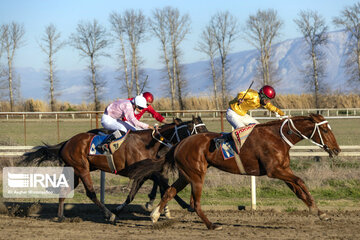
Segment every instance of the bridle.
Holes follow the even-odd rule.
[[[313,143],[321,148],[326,149],[327,147],[323,140],[319,127],[320,126],[329,122],[327,120],[317,123],[315,123],[314,128],[310,137],[307,137],[300,132],[295,126],[291,118],[287,118],[282,124],[280,128],[280,134],[283,140],[291,147],[295,146],[287,139],[283,133],[283,128],[287,122],[290,131],[293,130],[296,134],[304,139],[307,139]],[[318,143],[316,142],[312,139],[315,133],[316,132],[317,132],[319,136],[321,143]],[[331,129],[330,125],[327,126]]]
[[[159,142],[164,145],[170,148],[174,145],[171,143],[176,136],[177,143],[181,141],[180,137],[179,136],[179,129],[185,128],[189,127],[185,124],[180,126],[175,125],[175,130],[170,140],[168,140],[164,137],[161,134],[157,129],[152,132],[152,137]],[[195,124],[194,122],[194,126],[192,131],[190,132],[187,128],[187,132],[188,136],[187,137],[194,134],[197,134],[198,132],[196,128],[198,127],[205,126],[205,124],[203,123]],[[161,138],[157,138],[155,135],[156,132],[160,137]]]

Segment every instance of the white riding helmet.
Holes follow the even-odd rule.
[[[143,96],[139,95],[140,96],[136,96],[134,99],[134,102],[136,106],[143,108],[147,108],[147,102],[145,98]]]

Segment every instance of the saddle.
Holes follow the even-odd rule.
[[[120,147],[127,137],[129,132],[129,130],[127,133],[119,138],[116,139],[109,144],[109,151],[107,151],[103,152],[98,150],[97,146],[101,144],[107,136],[108,135],[95,135],[92,139],[90,144],[89,155],[102,155],[106,156],[109,167],[110,168],[112,173],[117,173],[116,167],[113,160],[113,155]],[[121,164],[124,166],[118,166],[118,169],[123,169],[125,164]]]
[[[215,144],[217,149],[220,149],[222,153],[224,160],[228,160],[234,158],[237,164],[239,169],[242,174],[246,174],[242,163],[240,159],[240,150],[243,145],[255,126],[255,124],[254,124],[236,129],[230,133],[222,133],[222,136],[214,139]]]

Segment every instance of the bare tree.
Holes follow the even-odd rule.
[[[219,109],[218,96],[217,97],[218,92],[217,87],[218,83],[218,79],[216,70],[215,65],[215,59],[217,51],[216,39],[211,27],[210,26],[206,26],[204,30],[203,30],[201,34],[201,38],[197,45],[196,50],[203,53],[208,57],[209,57],[209,61],[213,86],[215,105],[217,110]]]
[[[24,26],[21,24],[14,22],[11,23],[2,25],[2,33],[1,38],[2,36],[2,42],[1,40],[7,59],[7,70],[6,74],[8,85],[10,104],[10,110],[13,111],[14,109],[14,88],[13,67],[12,65],[16,50],[21,46],[23,37],[25,33]]]
[[[279,18],[276,11],[272,9],[266,10],[258,10],[255,15],[250,15],[248,20],[246,22],[245,38],[255,47],[259,50],[260,54],[260,73],[262,74],[261,81],[261,85],[274,85],[280,81],[280,79],[275,79],[276,71],[270,68],[274,65],[271,62],[271,53],[273,41],[278,37],[281,28],[284,23]]]
[[[228,55],[231,49],[231,45],[238,36],[239,31],[238,26],[238,20],[227,11],[225,12],[219,12],[212,17],[210,21],[210,26],[211,32],[214,36],[216,47],[217,45],[217,50],[220,57],[221,67],[221,86],[222,104],[222,108],[226,108],[227,104],[227,88],[226,90],[227,83],[226,72],[228,61]]]
[[[123,20],[124,27],[128,37],[128,42],[130,46],[131,51],[131,81],[135,83],[136,91],[136,95],[140,95],[140,89],[139,68],[139,64],[142,62],[138,54],[139,44],[145,40],[144,37],[145,35],[146,23],[144,14],[139,9],[137,12],[134,10],[125,10]]]
[[[120,51],[119,55],[120,59],[120,68],[124,74],[122,78],[119,79],[124,80],[128,98],[132,97],[133,83],[133,81],[130,81],[129,77],[128,68],[127,56],[125,34],[125,27],[123,22],[123,18],[120,13],[113,12],[110,16],[110,22],[112,27],[112,31],[115,33],[117,41],[119,42],[120,47]]]
[[[100,92],[102,85],[103,87],[104,82],[97,78],[98,74],[96,62],[98,59],[98,57],[105,56],[109,56],[105,52],[105,50],[109,45],[108,35],[105,28],[102,26],[94,19],[92,23],[90,22],[81,22],[77,25],[76,32],[71,34],[69,44],[76,49],[80,51],[80,55],[84,57],[89,57],[89,68],[91,72],[91,91],[93,95],[95,107],[95,112],[100,110]]]
[[[149,20],[151,29],[154,34],[160,40],[163,53],[163,57],[169,80],[170,90],[172,105],[172,109],[175,110],[175,98],[177,94],[180,109],[184,109],[183,96],[183,90],[186,83],[185,79],[182,77],[180,59],[181,54],[180,47],[181,42],[183,41],[190,30],[190,16],[187,14],[181,16],[178,9],[170,7],[166,7],[162,9],[156,9],[153,13],[153,18]]]
[[[358,2],[351,6],[345,7],[341,12],[340,16],[333,18],[333,23],[337,26],[343,27],[348,34],[349,32],[350,38],[348,45],[346,54],[347,56],[347,60],[345,64],[346,69],[349,76],[349,82],[354,83],[358,85],[360,84],[360,3]]]
[[[61,35],[53,24],[49,24],[49,25],[45,27],[45,32],[42,38],[41,37],[42,43],[39,43],[40,47],[42,50],[47,56],[48,72],[48,76],[47,80],[49,84],[49,88],[50,100],[51,111],[55,111],[55,93],[54,86],[55,88],[56,78],[54,73],[55,67],[55,61],[54,56],[64,45],[66,43],[60,40]]]
[[[326,45],[328,41],[327,29],[328,29],[325,21],[323,17],[319,15],[316,11],[301,11],[299,14],[299,18],[294,20],[302,34],[309,48],[307,52],[307,56],[311,62],[308,66],[305,72],[305,79],[314,93],[315,99],[315,104],[316,108],[320,108],[319,97],[319,92],[322,85],[322,80],[325,75],[325,53],[321,49],[321,47]]]

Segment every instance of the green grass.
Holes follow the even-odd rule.
[[[59,122],[59,134],[57,128],[57,121],[53,119],[34,120],[36,119],[27,120],[26,125],[26,131],[25,131],[24,122],[21,120],[8,119],[10,120],[0,120],[0,136],[2,136],[0,144],[19,145],[25,145],[25,134],[26,132],[26,145],[41,145],[43,141],[50,144],[54,144],[68,139],[80,132],[85,132],[96,127],[95,120],[90,121],[89,119],[61,120]],[[360,119],[328,119],[339,145],[355,145],[360,143],[360,128],[355,126],[360,126]],[[221,132],[221,124],[220,120],[213,120],[203,119],[209,131],[217,132]],[[224,132],[231,132],[231,126],[224,118]],[[310,145],[311,143],[302,140],[298,145]],[[144,119],[143,121],[153,124],[155,120],[151,119]],[[186,121],[190,119],[182,119]]]

